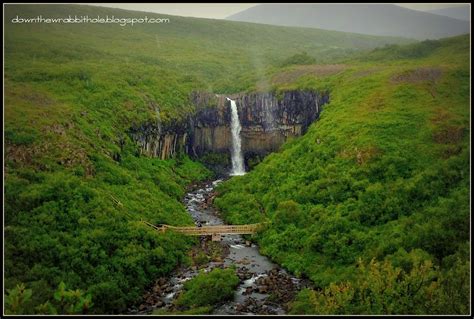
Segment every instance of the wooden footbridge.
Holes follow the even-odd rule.
[[[164,232],[169,230],[187,235],[194,236],[212,236],[212,241],[217,241],[221,240],[221,236],[227,234],[252,234],[258,231],[261,226],[266,223],[249,224],[241,225],[225,225],[203,226],[199,227],[195,226],[185,226],[181,227],[168,225],[164,224],[157,226],[144,220],[140,220],[145,224],[150,227],[160,232]],[[114,203],[118,206],[122,208],[123,204],[118,200],[114,196],[110,195]],[[134,218],[126,212],[125,212],[129,217]]]
[[[252,234],[256,232],[262,224],[231,225],[225,225],[203,226],[199,227],[193,226],[186,226],[182,227],[167,225],[166,224],[158,226],[149,223],[143,220],[144,223],[160,232],[173,231],[187,235],[192,236],[212,236],[212,241],[217,241],[221,239],[221,235],[230,234]]]

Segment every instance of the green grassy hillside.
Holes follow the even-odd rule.
[[[403,47],[394,46],[376,50],[360,59],[347,61],[331,72],[325,68],[314,66],[289,68],[273,75],[272,82],[276,88],[330,89],[331,101],[326,105],[319,120],[311,126],[306,134],[285,144],[279,152],[272,154],[245,176],[233,178],[220,186],[220,196],[214,201],[230,223],[270,222],[257,239],[263,252],[296,274],[308,277],[316,284],[317,290],[304,290],[293,304],[292,313],[367,314],[424,314],[469,313],[469,219],[470,148],[469,143],[470,87],[469,36],[462,36],[438,41],[430,41]]]
[[[269,85],[263,75],[294,68],[306,55],[318,63],[336,63],[381,45],[409,43],[403,39],[366,36],[310,29],[287,28],[223,21],[168,16],[170,24],[128,26],[87,24],[12,24],[13,17],[63,17],[71,15],[130,17],[166,17],[160,15],[106,8],[71,5],[5,5],[4,124],[5,144],[5,278],[6,310],[16,313],[120,313],[139,299],[145,287],[184,261],[192,240],[167,234],[159,236],[138,221],[142,218],[153,223],[188,224],[192,222],[180,201],[188,184],[207,178],[212,174],[201,165],[184,156],[164,161],[140,156],[137,147],[126,133],[131,126],[160,118],[164,124],[186,117],[193,108],[187,98],[191,91],[235,92]],[[312,86],[313,77],[302,81]]]
[[[44,139],[54,128],[39,130],[45,126],[61,125],[56,130],[67,129],[74,132],[76,139],[67,146],[69,162],[81,157],[83,166],[91,166],[86,155],[98,151],[110,154],[121,152],[118,145],[124,132],[133,125],[156,120],[158,110],[161,120],[165,123],[186,117],[192,109],[188,99],[189,92],[197,89],[218,92],[237,92],[253,88],[266,69],[278,66],[290,57],[302,51],[321,61],[337,60],[353,52],[369,49],[389,43],[404,43],[409,40],[385,37],[376,37],[310,29],[286,28],[225,21],[168,16],[170,24],[138,24],[124,27],[114,24],[15,24],[10,21],[17,16],[24,18],[38,17],[96,16],[135,17],[166,17],[155,14],[89,6],[65,5],[7,5],[6,10],[5,39],[5,90],[8,102],[5,109],[7,137],[19,135],[30,141]],[[47,160],[54,161],[58,156],[67,157],[62,146],[60,151]],[[34,159],[48,156],[48,152],[36,152]]]
[[[187,97],[193,89],[234,92],[253,87],[261,71],[303,50],[318,60],[336,59],[358,50],[370,49],[382,44],[408,42],[402,39],[363,36],[324,31],[260,26],[251,24],[167,16],[170,24],[128,26],[88,24],[15,24],[10,22],[14,17],[33,18],[40,15],[46,18],[74,16],[164,17],[160,15],[98,7],[67,5],[6,5],[5,14],[5,287],[8,293],[7,310],[18,313],[80,312],[87,308],[92,313],[113,313],[123,311],[140,297],[144,287],[182,262],[191,241],[166,235],[158,235],[137,221],[144,219],[153,223],[188,224],[192,222],[180,202],[186,185],[193,181],[209,177],[210,173],[200,165],[182,156],[168,161],[140,157],[136,146],[125,132],[132,126],[160,118],[164,124],[187,116],[192,109]],[[67,306],[52,296],[61,282],[66,284],[57,292],[80,289],[83,295],[69,297]],[[23,282],[26,289],[12,289]],[[114,198],[123,204],[116,206]]]

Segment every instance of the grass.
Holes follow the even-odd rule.
[[[435,276],[425,284],[437,285],[434,305],[427,307],[426,300],[433,300],[428,290],[419,293],[419,302],[412,308],[390,301],[398,313],[458,313],[470,303],[466,287],[453,303],[460,306],[449,307],[448,291],[454,288],[440,278],[454,275],[468,259],[464,249],[469,243],[469,79],[468,35],[433,42],[380,49],[363,57],[344,61],[346,68],[337,73],[320,75],[309,72],[274,84],[275,90],[294,89],[330,89],[331,101],[325,106],[320,118],[303,137],[291,140],[282,146],[279,152],[270,155],[245,176],[230,180],[218,187],[220,195],[214,200],[228,222],[236,224],[269,221],[270,225],[257,238],[263,253],[298,275],[309,277],[320,289],[328,289],[320,296],[302,297],[304,305],[296,313],[329,313],[380,313],[373,308],[365,308],[356,297],[345,299],[340,294],[350,291],[357,280],[368,283],[368,279],[355,271],[358,259],[367,264],[373,259],[386,262],[389,269],[400,251],[411,252],[417,250],[439,271],[437,280]],[[337,312],[329,306],[333,297],[344,301]],[[447,265],[445,260],[460,257],[458,265]],[[289,71],[283,70],[272,75],[278,78]],[[438,212],[435,217],[429,218],[433,210]]]
[[[382,167],[390,167],[388,178],[407,177],[424,166],[438,172],[433,167],[442,157],[447,163],[442,176],[450,179],[447,190],[466,180],[464,161],[466,155],[468,78],[467,37],[462,37],[421,45],[414,56],[408,47],[390,47],[367,54],[371,49],[388,44],[407,44],[413,41],[397,38],[367,36],[321,30],[267,26],[255,24],[168,16],[170,24],[128,26],[88,24],[12,24],[12,17],[62,17],[71,15],[144,17],[145,13],[81,5],[5,5],[4,81],[5,103],[5,291],[33,291],[27,304],[15,304],[14,309],[23,314],[47,313],[58,285],[62,282],[72,291],[78,289],[91,299],[90,314],[122,313],[131,305],[140,301],[144,289],[158,276],[164,276],[181,263],[185,263],[192,240],[169,234],[157,234],[138,221],[184,225],[193,223],[180,201],[188,184],[213,176],[204,166],[182,155],[165,161],[142,156],[127,132],[133,126],[160,120],[165,124],[185,119],[194,109],[188,95],[195,90],[224,93],[254,90],[266,83],[280,90],[287,88],[331,89],[331,103],[305,137],[286,143],[281,153],[269,155],[252,173],[229,182],[220,203],[229,220],[248,222],[263,211],[268,219],[280,207],[279,215],[310,211],[312,218],[328,219],[327,224],[347,229],[345,217],[333,217],[335,211],[344,215],[354,203],[346,201],[344,180],[357,192],[372,184],[373,192],[381,191],[376,182]],[[350,274],[352,260],[364,249],[355,250],[331,271],[342,244],[322,248],[333,254],[293,254],[295,267],[284,256],[292,246],[276,234],[269,243],[261,239],[263,250],[293,271],[307,274],[316,281],[324,282]],[[419,67],[441,68],[442,76],[434,83],[391,83],[392,77]],[[366,236],[377,238],[379,232],[391,233],[400,226],[387,223],[372,228],[356,227],[362,246],[382,256],[387,248]],[[337,74],[317,71],[328,67],[300,65],[314,62],[327,65],[345,64]],[[363,162],[383,161],[374,166],[355,166],[359,152]],[[294,239],[296,243],[314,230],[298,226],[301,236]],[[422,210],[411,213],[426,224]],[[442,241],[456,243],[462,240],[455,236]],[[415,178],[438,185],[424,175]],[[324,265],[314,272],[313,261]],[[366,181],[364,169],[375,177]],[[320,247],[315,236],[310,247]],[[364,59],[353,60],[357,53],[364,54]],[[447,245],[445,251],[452,252],[458,248]],[[385,162],[381,154],[392,154]],[[16,295],[8,295],[8,300],[17,300]],[[399,182],[389,189],[397,191]],[[453,170],[465,176],[460,179]],[[146,13],[149,17],[162,15]]]

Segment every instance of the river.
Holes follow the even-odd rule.
[[[245,240],[239,235],[223,235],[221,241],[217,243],[223,253],[221,259],[207,263],[200,268],[193,266],[177,269],[170,277],[158,279],[154,286],[145,296],[145,302],[138,309],[129,311],[132,313],[150,313],[155,309],[173,309],[173,302],[182,290],[183,283],[197,275],[202,268],[206,273],[216,267],[226,268],[234,264],[237,268],[237,273],[240,279],[240,283],[235,292],[233,300],[215,306],[212,314],[230,315],[247,314],[286,314],[285,304],[294,297],[297,291],[308,284],[292,276],[283,269],[259,253],[258,246]],[[196,223],[200,222],[203,225],[219,225],[224,223],[212,205],[212,199],[215,194],[214,188],[223,180],[218,180],[209,182],[186,194],[184,203],[188,212]],[[201,238],[201,249],[213,243],[207,239]]]

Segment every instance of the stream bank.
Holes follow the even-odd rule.
[[[200,237],[200,243],[193,248],[190,253],[193,262],[191,266],[178,268],[168,277],[158,278],[152,286],[144,295],[144,301],[137,308],[129,309],[129,314],[150,314],[155,310],[162,309],[171,313],[178,310],[173,303],[182,291],[184,282],[193,278],[201,271],[208,272],[215,268],[227,268],[235,265],[240,282],[234,294],[234,299],[215,306],[211,314],[233,315],[246,314],[285,314],[287,310],[287,303],[292,300],[300,289],[309,285],[309,283],[293,276],[264,256],[260,255],[257,245],[245,240],[241,235],[223,235],[221,242],[212,242],[209,237]],[[196,223],[200,222],[203,225],[218,225],[225,224],[211,204],[216,194],[214,189],[223,179],[219,179],[201,185],[186,194],[184,203],[188,212]]]

